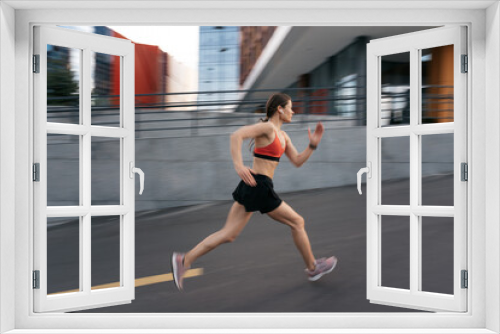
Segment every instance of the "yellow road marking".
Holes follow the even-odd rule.
[[[173,281],[173,273],[168,273],[164,274],[150,276],[139,278],[135,280],[135,287],[150,285],[164,282]],[[192,277],[199,276],[203,275],[203,268],[197,268],[195,269],[191,269],[186,272],[184,276],[186,278]],[[92,290],[105,289],[107,288],[120,287],[120,282],[114,282],[112,283],[105,284],[94,286],[93,285]],[[64,293],[79,292],[79,289],[73,289],[75,290],[70,290],[48,294],[51,295],[62,294]]]

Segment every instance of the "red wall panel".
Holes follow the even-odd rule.
[[[156,104],[162,102],[162,96],[136,96],[139,94],[152,94],[163,93],[164,86],[162,82],[166,79],[163,76],[163,52],[158,46],[142,44],[133,42],[135,45],[135,82],[136,106]],[[112,95],[119,95],[120,89],[120,68],[119,57],[113,57],[111,78],[112,76]],[[127,39],[127,38],[113,30],[113,37]]]

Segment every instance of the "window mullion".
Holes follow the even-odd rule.
[[[86,133],[82,136],[82,151],[81,165],[82,175],[80,179],[83,193],[83,207],[86,208],[86,212],[81,221],[83,225],[81,229],[81,243],[80,247],[81,251],[80,277],[83,277],[82,287],[84,292],[90,294],[91,290],[91,217],[90,213],[91,199],[91,130],[90,132],[91,121],[91,51],[87,48],[83,48],[82,75],[82,110],[81,114],[82,120],[82,125],[87,129]]]
[[[421,267],[420,264],[421,253],[420,232],[420,217],[415,214],[414,209],[420,204],[420,186],[419,182],[420,166],[420,152],[419,137],[414,131],[418,124],[419,106],[419,91],[420,75],[418,58],[419,50],[414,48],[410,50],[410,142],[410,208],[411,212],[410,217],[410,291],[413,293],[417,292],[419,287]]]

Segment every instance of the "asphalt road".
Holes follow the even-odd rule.
[[[355,186],[350,186],[284,194],[280,196],[305,218],[307,231],[316,257],[336,255],[339,261],[336,269],[316,282],[308,282],[301,257],[295,247],[288,227],[256,212],[238,239],[233,243],[223,245],[198,260],[192,268],[203,268],[203,275],[185,279],[183,292],[179,292],[172,281],[136,287],[136,299],[130,304],[94,309],[80,312],[128,313],[215,312],[415,312],[414,310],[371,304],[366,298],[366,196],[358,194]],[[138,212],[136,218],[136,278],[171,273],[169,259],[173,251],[186,251],[208,235],[222,227],[232,202],[228,201],[205,205],[151,212]],[[424,285],[429,291],[448,292],[451,285],[453,228],[450,222],[423,229],[424,251]],[[409,225],[396,222],[393,216],[383,228],[383,285],[397,287],[409,286],[408,244]],[[96,220],[93,232],[92,282],[103,283],[116,281],[117,271],[117,223]],[[49,254],[67,254],[72,252],[69,235],[77,233],[78,224],[65,224],[53,228],[49,234]],[[428,197],[436,206],[445,194],[450,192],[450,176],[437,176],[424,180]],[[54,268],[65,268],[60,257],[52,256],[49,260],[50,281],[53,291],[61,291],[69,288],[68,272]],[[403,180],[385,184],[393,190],[386,193],[385,201],[401,201],[408,182]]]

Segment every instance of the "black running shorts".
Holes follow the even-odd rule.
[[[272,179],[265,175],[257,174],[252,174],[254,177],[257,184],[255,187],[249,186],[242,181],[238,185],[232,194],[234,200],[245,206],[245,211],[249,212],[260,211],[262,214],[270,212],[277,208],[281,203],[282,201],[273,189],[273,184]]]

